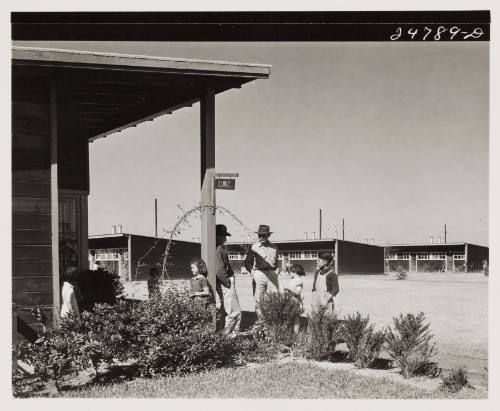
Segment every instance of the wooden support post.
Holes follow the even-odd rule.
[[[126,277],[124,273],[124,250],[120,249],[122,250],[118,250],[118,274],[120,278],[121,281],[123,281],[127,278]]]
[[[58,124],[57,101],[57,88],[55,80],[51,79],[50,107],[50,118],[51,148],[51,167],[50,171],[51,185],[51,233],[52,239],[51,243],[52,253],[52,282],[53,304],[53,325],[57,325],[60,313],[60,292],[59,269],[59,218],[58,209],[59,201],[58,178]]]
[[[155,235],[156,239],[158,237],[157,226],[157,200],[155,197]]]
[[[215,94],[213,90],[207,89],[202,95],[200,101],[200,127],[201,149],[201,206],[203,207],[201,213],[201,257],[206,262],[208,273],[208,281],[213,292],[216,293],[215,256],[216,245],[215,240],[215,229],[216,219],[214,211],[215,203],[214,174],[215,176]],[[216,319],[214,314],[213,323],[215,329]]]
[[[465,243],[465,271],[467,272],[469,271],[469,267],[468,263],[469,259],[468,245],[469,244]]]
[[[12,303],[12,348],[17,342],[17,305],[14,303]],[[13,371],[17,371],[17,358],[16,351],[12,350],[12,363]]]
[[[132,281],[132,236],[130,235],[128,235],[127,243],[128,255],[128,281]]]
[[[88,195],[83,193],[80,197],[80,206],[81,226],[80,241],[81,245],[80,250],[81,255],[80,260],[80,268],[83,272],[89,269],[88,254]]]
[[[335,272],[338,276],[339,272],[339,254],[338,239],[336,239],[335,242]]]

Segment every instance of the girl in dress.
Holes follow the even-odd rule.
[[[298,301],[302,308],[303,304],[301,294],[303,286],[303,277],[305,276],[305,272],[303,266],[299,264],[293,264],[290,268],[290,279],[287,288],[285,288],[285,291],[291,293]],[[300,315],[296,315],[294,323],[294,330],[295,334],[298,334],[300,330]]]
[[[65,318],[71,313],[80,318],[79,310],[77,302],[77,294],[78,290],[77,281],[79,277],[80,273],[79,268],[72,266],[65,269],[62,275],[62,281],[63,283],[61,293],[62,297],[61,314],[61,318]]]
[[[195,257],[190,261],[191,271],[193,276],[190,280],[190,295],[192,298],[196,297],[209,298],[209,290],[207,278],[207,270],[205,262],[201,258]]]

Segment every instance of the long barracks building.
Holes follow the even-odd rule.
[[[190,261],[194,256],[200,257],[200,243],[177,240],[169,240],[162,238],[125,233],[110,234],[89,236],[88,243],[89,268],[95,269],[97,265],[109,271],[118,273],[123,281],[146,280],[149,276],[149,270],[156,267],[161,274],[166,249],[168,244],[169,251],[166,266],[168,277],[172,279],[187,278],[191,277],[190,268]]]
[[[406,244],[388,245],[384,246],[385,252],[385,261],[386,271],[391,271],[396,270],[398,266],[410,272],[431,272],[435,271],[452,272],[470,272],[482,270],[484,262],[489,263],[489,248],[464,242],[456,242],[450,243],[411,244]]]
[[[278,247],[278,256],[280,268],[284,270],[287,264],[301,264],[308,275],[316,271],[318,254],[324,251],[330,252],[334,255],[336,270],[338,274],[381,274],[384,272],[384,248],[379,246],[365,244],[341,240],[331,239],[302,240],[274,241],[272,243]],[[229,255],[230,263],[235,271],[241,270],[246,255],[246,251],[252,244],[247,242],[240,243],[231,242],[226,245]]]

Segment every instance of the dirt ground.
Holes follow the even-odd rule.
[[[402,313],[413,313],[424,312],[438,345],[439,352],[435,359],[444,369],[454,366],[465,365],[471,374],[486,374],[488,351],[488,278],[480,273],[409,273],[407,280],[397,280],[395,275],[348,275],[339,277],[340,292],[335,301],[335,306],[341,317],[358,312],[369,316],[379,330],[392,323],[392,318]],[[242,310],[254,312],[254,301],[252,295],[251,279],[249,275],[236,275],[236,286]],[[144,299],[147,295],[145,282],[126,283],[126,291],[129,297]],[[310,310],[313,276],[305,276],[303,294],[305,311]],[[282,275],[279,282],[285,287],[289,281],[288,276]],[[181,279],[175,283],[183,283]]]

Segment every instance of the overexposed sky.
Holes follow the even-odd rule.
[[[318,231],[318,209],[323,209],[323,236],[333,237],[341,233],[342,217],[346,225],[346,240],[361,241],[374,238],[376,243],[427,242],[429,236],[443,236],[443,224],[447,224],[449,241],[463,241],[488,245],[488,133],[489,43],[424,43],[214,43],[76,42],[14,42],[21,45],[272,64],[271,77],[216,96],[216,167],[218,172],[239,172],[235,191],[217,191],[217,203],[231,210],[248,226],[256,229],[259,224],[269,224],[278,239],[299,239]],[[154,197],[159,201],[159,230],[172,227],[181,213],[177,205],[186,210],[198,204],[200,180],[199,109],[197,104],[90,144],[89,234],[109,233],[113,224],[122,224],[125,232],[154,235]],[[235,241],[247,233],[228,216],[218,216],[218,222],[226,223]],[[179,237],[188,240],[199,235],[199,221],[195,220]]]

